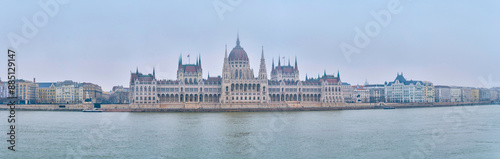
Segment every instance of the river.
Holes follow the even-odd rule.
[[[52,111],[16,111],[16,152],[9,151],[6,133],[10,130],[7,121],[8,111],[0,111],[0,115],[5,119],[0,122],[0,129],[3,133],[0,145],[0,158],[500,158],[500,105],[471,106],[395,109],[386,110],[382,109],[323,111],[210,113],[138,113],[116,112],[92,113]]]

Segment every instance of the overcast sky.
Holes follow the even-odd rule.
[[[192,0],[146,1],[96,0],[72,1],[60,6],[55,14],[49,13],[36,1],[3,0],[0,9],[0,49],[13,48],[12,35],[17,35],[25,40],[16,45],[17,77],[30,80],[36,78],[36,82],[53,82],[67,80],[96,83],[102,86],[103,90],[108,91],[115,85],[129,86],[130,72],[138,68],[141,73],[150,73],[155,66],[157,79],[175,79],[179,54],[183,53],[184,63],[188,61],[186,55],[191,54],[191,63],[195,63],[196,56],[201,53],[204,77],[220,75],[222,71],[225,44],[229,51],[235,46],[236,36],[239,31],[241,44],[248,54],[254,74],[258,74],[261,49],[264,45],[268,75],[271,69],[272,57],[286,56],[286,63],[297,55],[301,80],[307,75],[314,78],[326,70],[329,75],[340,71],[342,81],[352,84],[381,83],[394,80],[398,72],[403,72],[407,79],[430,81],[437,85],[450,85],[484,87],[500,86],[500,9],[500,1],[430,0],[401,0],[399,6],[388,0],[368,1],[364,0],[336,1],[331,0],[319,1],[237,0]],[[365,32],[365,25],[373,32],[363,47],[357,47],[354,40],[357,36],[356,27]],[[0,78],[5,81],[7,75],[7,55],[1,58]],[[341,48],[341,42],[359,49],[357,54],[344,54]],[[391,19],[381,16],[387,23],[382,25],[372,13],[390,13]],[[38,30],[24,36],[23,31],[27,28],[25,19]],[[388,12],[392,6],[397,6],[397,12]]]

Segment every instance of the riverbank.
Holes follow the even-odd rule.
[[[377,104],[373,103],[344,103],[340,105],[314,105],[304,106],[303,104],[299,105],[294,105],[287,103],[282,103],[262,105],[250,104],[227,105],[217,104],[211,104],[197,105],[197,107],[189,106],[189,104],[177,104],[176,106],[168,107],[156,107],[153,105],[142,105],[120,104],[102,104],[101,109],[106,112],[255,112],[278,111],[317,111],[340,110],[372,109],[394,108],[396,109],[407,108],[442,107],[475,105],[488,105],[493,104],[488,102],[474,103],[469,102],[465,103],[461,102],[462,103],[381,103]],[[16,110],[25,111],[81,111],[89,108],[93,108],[93,104],[70,104],[66,105],[16,105]],[[0,110],[8,110],[7,105],[1,105]]]

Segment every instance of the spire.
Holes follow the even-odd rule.
[[[295,70],[298,70],[297,59],[296,55],[295,58]]]
[[[272,58],[272,69],[273,71],[275,66],[274,65],[274,58]]]
[[[237,38],[236,45],[239,46],[240,46],[239,33],[237,33]]]
[[[290,66],[290,58],[288,58],[288,66]]]
[[[325,78],[327,74],[326,73],[326,68],[324,71],[324,76]]]
[[[340,76],[339,71],[338,69],[337,78],[340,79]]]
[[[307,76],[307,72],[305,78],[307,82],[308,77]]]
[[[267,79],[267,72],[265,62],[264,54],[263,45],[262,47],[261,60],[259,72],[259,79]]]
[[[138,66],[136,69],[136,74],[139,74],[138,70]]]
[[[227,45],[225,45],[225,58],[227,58],[228,57],[227,52]]]
[[[281,67],[280,62],[281,61],[280,58],[281,56],[279,54],[278,61],[278,69],[282,68]]]
[[[263,45],[262,48],[261,59],[264,59],[264,54]]]
[[[179,57],[179,63],[178,61],[179,69],[182,65],[182,52]]]
[[[202,65],[201,64],[201,57],[200,53],[198,57],[198,61],[197,64],[198,62],[198,66],[200,69]]]
[[[208,74],[208,78],[206,79],[210,78],[209,71]]]
[[[153,66],[153,77],[155,77],[155,68]]]

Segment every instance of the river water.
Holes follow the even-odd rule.
[[[500,158],[500,105],[397,109],[385,110],[381,109],[322,111],[276,112],[200,113],[97,113],[34,111],[16,111],[16,152],[8,150],[7,133],[9,129],[7,121],[8,111],[0,111],[0,115],[5,119],[0,122],[0,129],[3,134],[0,146],[0,158]]]

